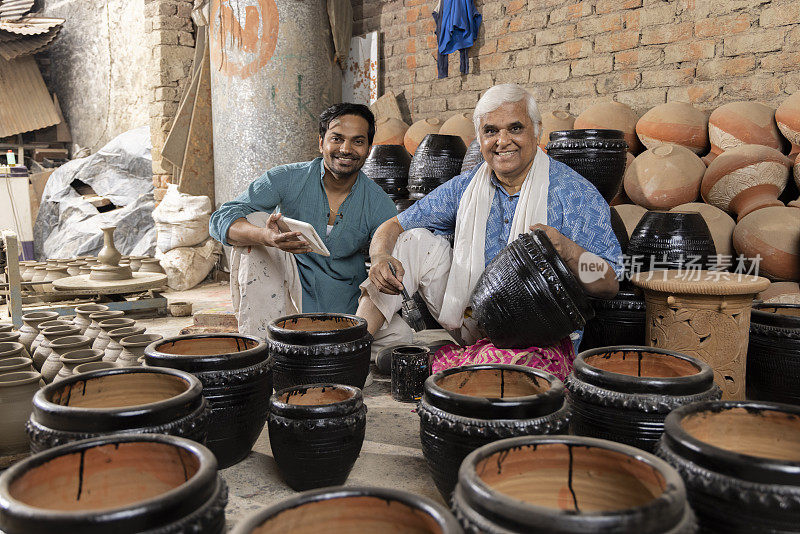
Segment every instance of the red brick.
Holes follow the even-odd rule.
[[[687,67],[678,69],[664,69],[643,71],[641,87],[646,88],[663,88],[684,85],[691,83],[695,76],[695,67]]]
[[[597,78],[596,85],[596,89],[599,94],[612,94],[624,90],[628,90],[636,88],[640,84],[641,76],[638,72],[629,71],[604,75]]]
[[[582,36],[593,35],[606,32],[618,31],[623,29],[623,17],[619,14],[615,13],[598,17],[593,17],[580,20],[577,24],[577,35]]]
[[[774,29],[750,32],[743,34],[731,36],[726,36],[723,41],[723,55],[728,56],[736,56],[750,53],[771,52],[783,49],[786,32],[785,28],[776,28]]]
[[[751,18],[748,14],[740,14],[708,18],[695,22],[695,37],[711,37],[743,32],[749,29],[751,25]]]
[[[507,15],[518,13],[525,9],[527,6],[527,0],[513,0],[507,4],[505,11]]]
[[[498,39],[497,48],[499,52],[524,49],[533,46],[536,38],[534,33],[531,30],[526,32],[519,32],[507,35]]]
[[[739,76],[751,72],[755,67],[756,61],[754,56],[741,56],[733,58],[721,58],[704,61],[698,64],[697,69],[697,78],[701,80],[714,80],[734,76]]]
[[[638,8],[642,6],[642,0],[598,0],[595,6],[595,12],[599,14],[611,12]]]
[[[408,69],[413,71],[417,67],[416,58],[415,56],[407,56],[406,59],[406,64]]]
[[[540,46],[565,42],[575,37],[575,24],[573,24],[552,28],[547,28],[538,32],[536,35],[536,45]]]
[[[406,41],[406,53],[411,54],[415,53],[416,51],[416,45],[414,40],[410,39],[409,39],[407,40]]]
[[[635,69],[652,66],[656,64],[661,60],[662,52],[660,48],[646,47],[639,47],[634,49],[617,52],[614,56],[614,68],[618,70]]]
[[[765,70],[772,72],[792,71],[796,71],[800,65],[800,52],[783,52],[781,53],[775,53],[764,56],[760,61],[760,67]]]
[[[552,47],[551,54],[554,61],[559,61],[565,59],[575,59],[587,57],[592,54],[592,41],[585,39],[579,39],[556,45]]]
[[[759,19],[759,24],[763,27],[770,27],[788,25],[792,25],[800,23],[800,4],[796,1],[790,1],[777,6],[765,9],[761,13]]]
[[[642,30],[642,36],[641,43],[645,45],[648,44],[659,44],[687,40],[691,38],[693,27],[692,23],[683,23],[679,24],[669,24],[653,27],[644,27]]]
[[[406,10],[406,22],[411,23],[415,22],[419,19],[421,11],[420,7],[417,7]]]
[[[426,39],[427,48],[432,50],[438,48],[438,44],[437,39],[435,35],[428,35]]]
[[[639,43],[639,37],[640,35],[638,30],[627,30],[606,34],[598,35],[595,41],[595,52],[613,52],[635,48]]]
[[[715,40],[709,40],[695,41],[697,40],[670,44],[664,47],[664,63],[676,63],[711,58],[715,55]]]
[[[572,62],[571,67],[571,72],[573,76],[577,77],[589,75],[597,75],[603,73],[610,72],[613,68],[613,56],[609,55],[599,55],[577,60]]]

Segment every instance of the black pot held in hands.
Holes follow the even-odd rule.
[[[586,322],[583,336],[580,346],[581,351],[600,347],[620,345],[645,345],[646,309],[644,298],[633,291],[621,291],[612,299],[606,299],[587,297],[590,304],[594,311],[594,317]]]
[[[283,317],[272,321],[268,326],[268,341],[270,353],[274,360],[274,383],[276,391],[293,386],[321,383],[345,384],[363,389],[369,370],[372,337],[367,330],[366,320],[354,315],[330,313],[308,313]]]
[[[652,453],[663,432],[664,418],[675,408],[698,401],[720,399],[721,389],[713,383],[713,372],[710,366],[696,358],[665,349],[641,346],[613,346],[584,351],[575,359],[573,371],[567,379],[569,405],[572,411],[572,430],[574,434],[610,440],[634,446]]]
[[[373,145],[369,155],[366,160],[362,169],[365,174],[376,183],[395,201],[408,198],[408,175],[411,159],[405,148],[400,145]]]
[[[437,488],[448,502],[458,480],[458,470],[464,458],[475,449],[496,440],[524,435],[567,433],[569,419],[569,410],[566,403],[564,386],[555,376],[540,370],[521,366],[498,364],[482,364],[447,369],[432,376],[425,382],[424,394],[419,404],[420,434],[423,452]]]
[[[550,140],[546,147],[547,154],[552,158],[567,165],[594,185],[606,201],[610,202],[619,191],[625,172],[627,144],[622,131],[607,129],[577,129],[571,130],[554,131],[550,133]]]
[[[481,164],[485,161],[480,150],[480,144],[478,139],[474,139],[467,148],[461,167],[461,174],[468,171]]]
[[[495,346],[503,348],[522,348],[554,344],[574,331],[582,328],[593,313],[582,288],[542,230],[536,230],[531,233],[523,234],[502,250],[485,269],[474,288],[471,298],[472,315]]]
[[[800,404],[800,304],[778,304],[764,303],[754,305],[751,313],[749,342],[747,355],[746,386],[747,399]]]
[[[275,460],[286,483],[297,491],[344,484],[360,452],[364,439],[367,409],[363,402],[361,390],[351,386],[328,384],[318,384],[309,386],[295,386],[278,391],[271,397],[268,424],[270,443]]]
[[[656,453],[675,467],[685,482],[689,500],[703,532],[736,533],[777,533],[800,532],[800,407],[785,404],[736,401],[709,401],[685,406],[672,411],[666,419],[665,430]]]
[[[641,220],[633,231],[628,245],[627,254],[632,257],[632,265],[635,259],[637,267],[640,271],[689,268],[706,269],[713,264],[716,250],[710,231],[704,219],[699,213],[662,211],[651,210],[644,214]]]
[[[211,414],[206,444],[216,456],[222,468],[238,463],[248,455],[265,424],[268,411],[268,400],[272,390],[272,372],[266,343],[255,337],[238,334],[196,334],[168,338],[151,344],[145,350],[145,362],[147,366],[180,369],[196,376],[203,385],[203,394],[209,402]]]
[[[430,190],[458,175],[461,171],[461,167],[466,151],[466,147],[460,136],[436,134],[428,134],[418,146],[412,158],[409,170],[409,189],[412,193],[411,198],[416,198],[412,195],[418,187]]]

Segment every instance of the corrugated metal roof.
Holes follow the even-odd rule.
[[[57,124],[61,120],[55,108],[52,98],[45,85],[38,67],[33,57],[29,55],[8,62],[0,57],[0,95],[4,95],[0,100],[0,137],[4,137],[43,128]]]
[[[51,18],[27,16],[17,21],[0,20],[0,29],[12,33],[22,35],[35,35],[47,33],[52,28],[60,25],[64,23],[66,19],[56,18]]]
[[[34,0],[0,0],[0,19],[5,19],[14,20],[20,18],[31,10],[34,4]]]
[[[48,47],[60,31],[61,27],[57,26],[46,34],[20,37],[16,40],[4,42],[0,40],[0,56],[7,60],[11,60],[23,56],[37,53]]]

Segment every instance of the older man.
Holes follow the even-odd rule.
[[[554,161],[537,148],[542,122],[535,100],[525,89],[513,84],[503,84],[489,89],[477,104],[473,116],[485,163],[446,182],[406,211],[382,224],[375,234],[370,249],[372,264],[368,280],[361,285],[362,295],[357,314],[367,319],[370,332],[377,337],[375,347],[380,349],[382,338],[410,340],[410,331],[395,314],[402,304],[398,293],[403,284],[411,294],[419,290],[433,315],[463,344],[472,344],[481,336],[477,326],[466,314],[470,294],[485,266],[518,234],[537,228],[543,229],[572,272],[578,276],[581,263],[595,263],[594,272],[603,273],[591,280],[579,276],[586,293],[601,297],[611,297],[619,291],[615,271],[620,269],[620,247],[611,228],[609,207],[595,187],[564,164]],[[567,338],[558,347],[546,348],[535,356],[571,357],[572,346]],[[455,234],[453,250],[442,236]],[[481,359],[456,360],[462,363],[475,363]],[[397,277],[391,273],[390,264],[396,269]]]

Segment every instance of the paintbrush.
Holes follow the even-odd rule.
[[[418,332],[425,329],[425,324],[415,301],[408,293],[401,282],[401,292],[403,297],[403,301],[401,309],[401,315],[405,321],[414,331]],[[391,262],[389,262],[389,267],[394,277],[397,277],[396,270]]]

